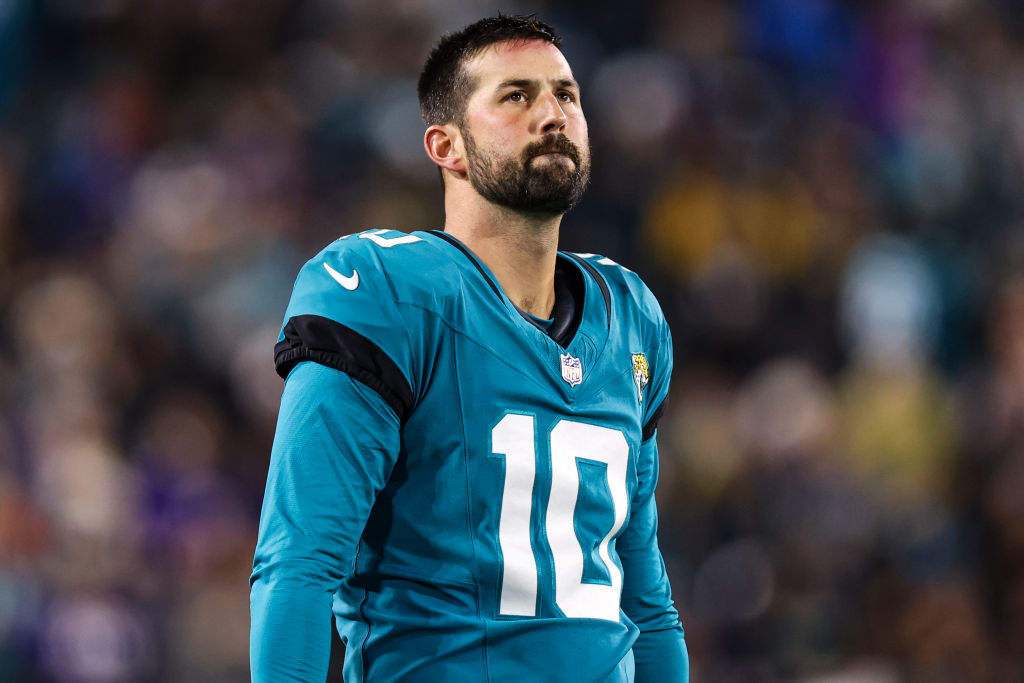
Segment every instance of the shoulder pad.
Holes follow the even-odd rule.
[[[621,323],[638,327],[642,348],[636,350],[644,360],[633,359],[637,366],[635,372],[645,372],[644,412],[643,440],[653,435],[667,399],[673,363],[673,351],[671,334],[662,310],[655,296],[637,274],[609,258],[594,254],[575,254],[589,264],[605,282]]]
[[[574,254],[591,266],[604,281],[609,290],[612,300],[639,312],[642,324],[651,323],[657,326],[664,324],[664,316],[658,301],[644,282],[635,272],[611,259],[598,254],[586,253]]]
[[[335,241],[306,263],[300,271],[295,283],[275,352],[276,371],[284,377],[298,362],[309,360],[342,370],[374,389],[403,417],[410,412],[414,402],[416,369],[415,349],[421,345],[412,337],[423,334],[422,326],[408,320],[397,305],[399,301],[410,296],[408,285],[428,266],[422,261],[435,259],[433,247],[419,236],[388,230],[373,230],[346,236]]]

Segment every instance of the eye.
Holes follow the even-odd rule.
[[[514,91],[508,94],[504,98],[504,100],[516,103],[525,102],[527,97],[523,91],[519,90],[520,91]]]
[[[558,97],[560,101],[568,103],[576,103],[576,95],[572,92],[567,90],[563,90],[558,92]]]

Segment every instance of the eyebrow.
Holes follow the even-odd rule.
[[[501,90],[508,87],[526,88],[537,87],[541,81],[534,79],[507,79],[496,86],[495,90]],[[579,86],[577,82],[570,78],[565,78],[561,79],[554,79],[549,82],[558,88],[573,88],[579,90]]]

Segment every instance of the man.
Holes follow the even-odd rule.
[[[286,377],[251,582],[251,660],[254,681],[323,681],[328,666],[331,612],[346,646],[345,681],[631,681],[675,681],[689,678],[686,649],[656,539],[655,485],[658,467],[654,431],[668,388],[672,359],[668,328],[652,295],[633,273],[601,257],[556,252],[560,217],[578,201],[589,178],[590,154],[579,90],[552,28],[530,17],[498,17],[478,22],[441,40],[426,62],[419,84],[427,154],[442,172],[446,217],[444,232],[373,230],[341,238],[309,262],[299,274],[275,354],[278,372]]]

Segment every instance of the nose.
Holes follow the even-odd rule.
[[[540,120],[540,126],[541,132],[546,134],[560,131],[565,127],[567,119],[566,115],[554,93],[547,92],[538,105],[541,117]]]

